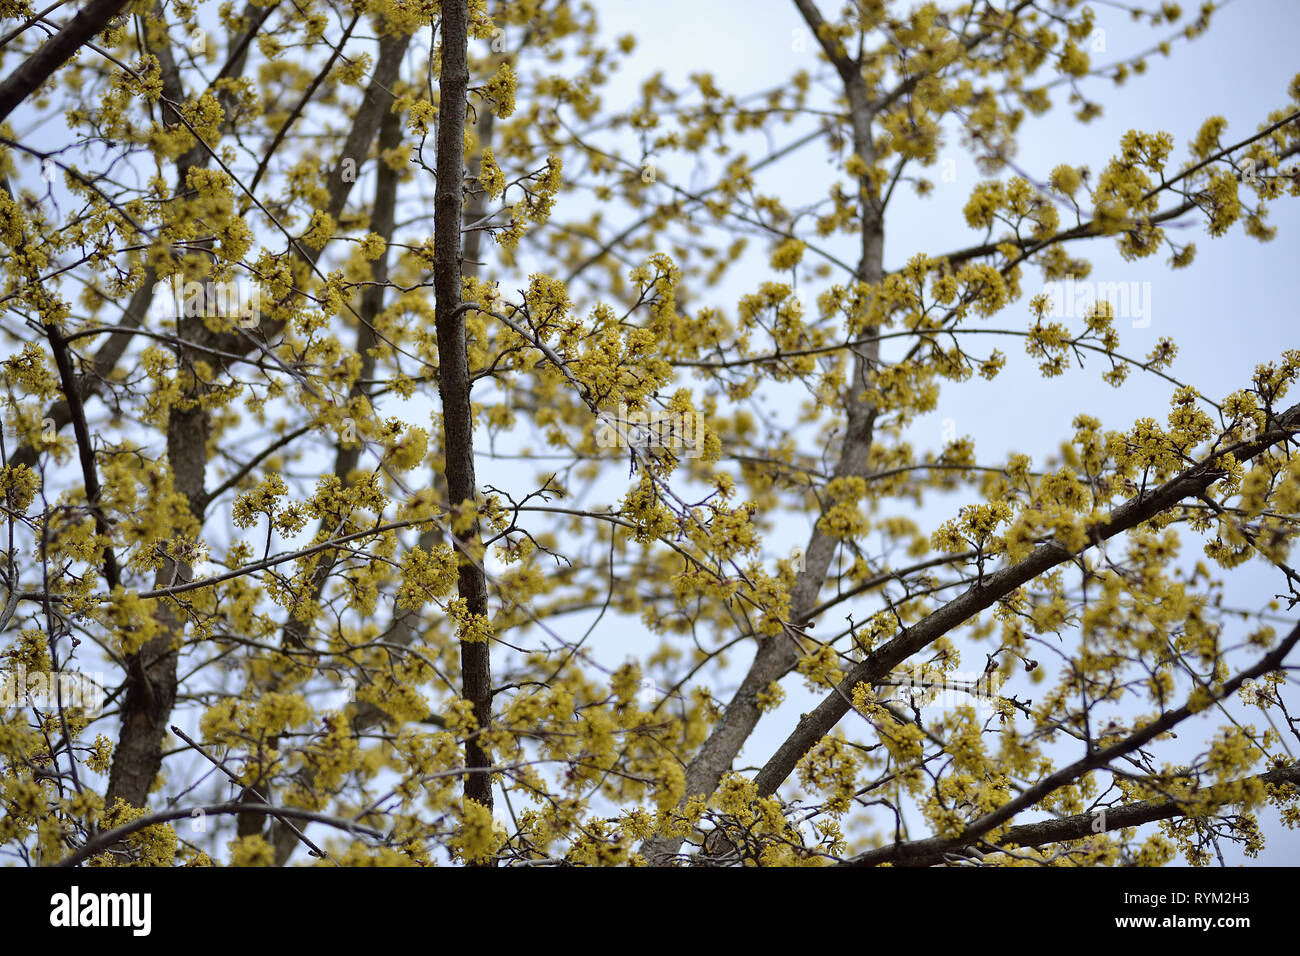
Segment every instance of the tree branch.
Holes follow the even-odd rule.
[[[439,389],[442,405],[443,439],[448,494],[452,512],[452,529],[458,553],[458,593],[470,615],[488,617],[486,579],[477,559],[481,548],[478,517],[456,518],[458,511],[477,509],[473,440],[473,423],[464,314],[461,306],[461,243],[466,95],[469,76],[467,57],[468,0],[444,0],[442,11],[441,73],[437,139],[437,180],[435,194],[434,255],[435,318],[439,360]],[[479,730],[487,728],[491,721],[490,644],[486,641],[461,641],[462,695],[471,702]],[[491,759],[477,734],[466,740],[466,767],[485,769],[466,775],[465,796],[490,809],[492,805]]]
[[[2,121],[84,45],[127,6],[126,0],[91,0],[68,24],[24,61],[0,86],[0,121]]]
[[[1009,802],[969,824],[959,837],[937,838],[879,848],[859,855],[851,861],[853,865],[866,866],[887,862],[911,866],[923,866],[941,862],[946,854],[968,847],[987,833],[1089,771],[1105,766],[1111,760],[1131,752],[1190,717],[1196,710],[1187,704],[1157,719],[1123,740],[1091,753],[1050,775]],[[1002,845],[1036,845],[1084,836],[1078,829],[1080,816],[1012,829],[996,842]],[[1117,811],[1106,811],[1107,830],[1180,815],[1184,812],[1176,801],[1146,801]],[[1287,654],[1300,640],[1300,623],[1279,646],[1256,664],[1225,683],[1218,697],[1226,697],[1248,680],[1279,669]],[[1300,765],[1273,772],[1280,782],[1296,783],[1300,778]],[[1091,823],[1096,814],[1083,814],[1082,819]],[[1131,822],[1121,822],[1131,817],[1136,818]]]
[[[1039,547],[1018,563],[984,576],[963,594],[934,611],[859,662],[816,709],[806,715],[755,778],[759,795],[774,794],[804,755],[849,711],[853,688],[860,683],[875,684],[899,664],[1037,576],[1074,557],[1074,552],[1053,541]],[[1215,464],[1222,455],[1232,453],[1243,463],[1300,430],[1300,403],[1278,416],[1272,428],[1258,439],[1219,451],[1150,492],[1127,501],[1089,531],[1089,541],[1104,541],[1136,526],[1187,497],[1201,493],[1224,473]]]
[[[354,834],[359,834],[381,841],[386,838],[380,832],[355,822],[304,809],[291,807],[276,807],[270,805],[229,801],[221,803],[185,808],[178,808],[140,817],[115,829],[97,835],[56,865],[63,868],[76,867],[91,857],[110,848],[132,834],[153,826],[193,817],[196,812],[209,816],[249,813],[257,813],[323,823]]]

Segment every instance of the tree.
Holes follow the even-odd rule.
[[[1228,396],[1207,395],[1174,376],[1171,340],[1140,361],[1122,351],[1114,298],[1100,293],[1062,322],[1062,297],[1089,280],[1088,241],[1186,269],[1196,251],[1168,228],[1187,220],[1268,240],[1267,203],[1300,190],[1300,76],[1252,134],[1234,137],[1212,116],[1184,151],[1167,133],[1131,131],[1099,174],[1063,162],[1045,175],[1015,166],[1018,129],[1066,90],[1080,123],[1101,112],[1093,92],[1210,26],[1169,3],[1134,15],[1161,36],[1153,50],[1102,65],[1093,10],[1072,0],[824,4],[794,0],[795,41],[817,51],[816,66],[743,99],[697,73],[689,90],[649,77],[633,110],[610,109],[600,92],[636,40],[602,35],[594,8],[564,0],[92,4],[61,27],[25,0],[9,0],[1,49],[14,74],[0,86],[5,379],[3,676],[21,706],[3,712],[0,845],[26,863],[279,864],[315,857],[336,863],[1079,864],[1206,862],[1224,839],[1258,850],[1257,809],[1271,803],[1294,823],[1300,771],[1283,738],[1299,733],[1286,677],[1300,628],[1273,612],[1300,602],[1289,552],[1300,514],[1300,405],[1286,404],[1300,352],[1265,353],[1254,377]],[[1057,461],[979,460],[968,438],[918,450],[908,429],[948,383],[999,376],[1012,360],[988,336],[1022,347],[1046,381],[1097,355],[1111,387],[1138,373],[1169,382],[1172,407],[1111,430],[1082,407]],[[942,143],[958,137],[988,177],[972,189],[964,212],[977,244],[916,254],[894,271],[883,261],[886,215],[906,188],[924,195]],[[1272,569],[1286,593],[1245,620],[1221,606],[1221,573],[1253,560]],[[814,200],[764,191],[788,157],[819,149],[832,165]],[[1168,741],[1208,711],[1222,725],[1187,758]],[[936,500],[946,519],[927,530],[915,507]],[[782,700],[803,686],[817,695],[805,714]],[[717,300],[722,281],[746,283],[738,303]]]

